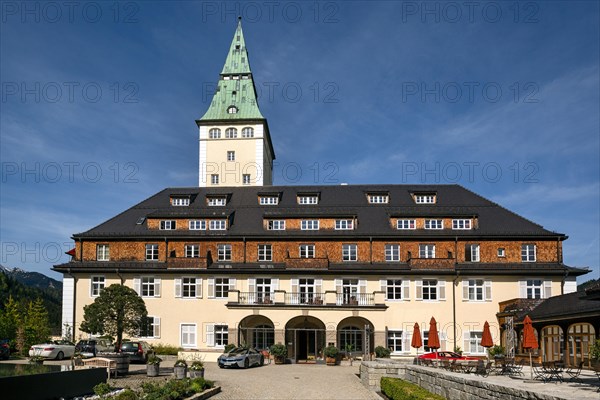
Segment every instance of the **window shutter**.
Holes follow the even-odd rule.
[[[251,304],[256,302],[257,301],[256,294],[256,279],[254,278],[249,278],[248,281],[248,304]]]
[[[412,333],[408,330],[404,330],[402,333],[402,351],[407,353],[410,352],[411,348],[410,346]]]
[[[279,280],[278,278],[274,278],[272,279],[271,280],[271,290],[272,292],[279,289]]]
[[[141,280],[139,277],[135,277],[137,278],[134,278],[134,291],[139,295],[141,295]]]
[[[548,280],[545,280],[544,283],[544,298],[548,298],[552,296],[552,291],[551,284],[552,286],[552,281]]]
[[[153,336],[156,338],[160,338],[161,332],[160,317],[154,317],[154,329]]]
[[[463,351],[466,353],[470,353],[470,331],[465,331],[463,334]]]
[[[465,261],[468,262],[472,261],[471,249],[469,244],[466,244],[465,247]]]
[[[367,287],[367,281],[365,280],[359,280],[359,293],[363,293],[362,294],[366,293]]]
[[[422,280],[415,280],[416,293],[415,298],[417,300],[422,300]]]
[[[229,278],[228,283],[229,281],[229,290],[235,290],[236,288],[236,278]]]
[[[322,292],[322,279],[316,279],[314,280],[315,284],[315,292],[319,294],[323,293]]]
[[[206,345],[209,347],[214,347],[215,344],[214,343],[215,336],[214,335],[214,324],[206,324]]]
[[[176,278],[174,279],[175,289],[175,297],[179,298],[182,297],[182,279],[180,278]]]
[[[402,300],[409,300],[410,298],[410,281],[407,279],[403,279],[402,282]]]
[[[334,280],[336,293],[338,293],[338,294],[342,293],[342,280],[340,279],[336,279]]]
[[[196,278],[196,298],[202,298],[203,294],[203,285],[202,278]]]
[[[154,297],[161,297],[161,280],[160,278],[156,278],[154,279],[155,287]]]
[[[444,280],[438,280],[438,286],[439,296],[438,300],[446,300],[446,294],[445,296],[446,289],[446,281]]]
[[[386,293],[387,295],[387,280],[385,279],[380,279],[380,290]]]
[[[467,279],[463,279],[462,283],[463,287],[463,301],[469,301],[469,294],[468,281]]]
[[[208,298],[215,298],[215,285],[214,278],[208,278]]]
[[[519,287],[520,291],[519,296],[521,298],[527,298],[527,291],[526,284],[527,284],[525,280],[521,280],[520,282],[519,280]]]
[[[446,348],[447,342],[447,337],[446,332],[439,332],[440,343],[440,347],[439,351],[445,351],[448,349]]]
[[[485,280],[484,283],[484,291],[485,301],[492,301],[492,284],[491,280]]]
[[[299,284],[299,280],[296,278],[292,279],[291,280],[291,290],[292,296],[291,300],[292,304],[298,304],[299,302],[299,297],[298,293],[299,289],[298,288]]]

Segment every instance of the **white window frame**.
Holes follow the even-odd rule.
[[[220,139],[221,137],[221,130],[218,128],[211,128],[209,131],[209,138],[212,139]]]
[[[230,161],[235,161],[235,151],[227,151],[227,161],[232,162]]]
[[[214,293],[214,299],[227,299],[229,291],[232,290],[232,279],[227,277],[215,277],[213,282],[214,288],[213,287]]]
[[[218,244],[218,261],[222,262],[225,261],[231,261],[232,259],[232,245],[230,244]]]
[[[399,262],[400,260],[400,245],[398,244],[385,244],[385,255],[385,261],[388,262]]]
[[[154,276],[149,276],[145,275],[134,279],[134,288],[141,298],[157,298],[161,297],[161,279]],[[150,290],[152,290],[152,294],[150,294]],[[146,294],[143,293],[147,290]]]
[[[190,200],[189,198],[177,197],[173,197],[171,200],[171,205],[174,206],[189,206],[190,202]]]
[[[148,315],[146,319],[152,319],[152,322],[148,325],[151,327],[152,335],[148,335],[142,336],[140,332],[140,338],[144,338],[159,339],[160,337],[160,317],[152,316]],[[149,329],[148,332],[150,331]]]
[[[478,244],[467,244],[465,247],[465,261],[468,262],[480,262],[480,245]],[[467,258],[467,254],[468,252],[468,256]]]
[[[357,244],[342,244],[342,261],[345,262],[356,262],[358,259],[358,253]]]
[[[243,174],[242,177],[242,183],[245,185],[250,185],[251,183],[251,175],[249,174]]]
[[[227,228],[227,220],[223,219],[218,219],[220,220],[210,220],[209,226],[209,230],[215,231],[222,230],[226,230]]]
[[[253,138],[254,136],[254,129],[251,127],[244,127],[242,130],[242,138]]]
[[[272,244],[258,244],[258,249],[257,247],[258,255],[258,261],[261,262],[268,262],[272,261]]]
[[[217,348],[224,348],[229,342],[229,338],[228,325],[226,324],[215,324],[214,327],[214,335],[215,337],[214,342],[214,346]]]
[[[483,302],[492,300],[492,287],[491,280],[480,278],[469,278],[463,280],[463,301],[472,302]]]
[[[480,345],[483,331],[465,331],[464,334],[464,341],[463,345],[465,346],[464,352],[473,355],[486,355],[486,349]]]
[[[191,299],[195,299],[202,298],[202,278],[195,276],[183,276],[174,279],[175,287],[175,298]],[[185,293],[187,288],[187,294]]]
[[[216,185],[220,184],[219,183],[219,175],[217,174],[211,174],[211,184]]]
[[[97,258],[96,256],[97,261],[110,261],[110,245],[108,244],[97,244],[96,253],[97,251]]]
[[[204,220],[190,220],[188,224],[189,230],[206,230],[206,221]]]
[[[335,220],[335,230],[353,230],[354,228],[354,220],[352,219],[338,219],[340,220]]]
[[[446,301],[446,282],[445,280],[433,277],[425,277],[427,278],[419,279],[415,280],[415,290],[416,288],[415,300],[423,301],[427,302]],[[436,281],[438,285],[424,285],[424,281]],[[437,287],[436,292],[435,299],[431,298],[432,293],[430,289],[434,288]],[[429,298],[425,298],[424,294],[425,292],[424,287],[429,288],[428,292]]]
[[[175,230],[176,228],[176,220],[161,220],[160,222],[159,229],[162,230]]]
[[[391,354],[396,355],[402,354],[408,352],[409,350],[404,348],[405,342],[406,341],[405,334],[404,330],[392,329],[388,329],[386,337],[386,343],[387,347],[391,352]],[[390,346],[390,341],[391,339],[394,345]],[[400,345],[400,350],[397,350],[398,344]]]
[[[397,222],[397,229],[400,230],[415,230],[416,228],[416,220],[414,219],[398,219]]]
[[[303,244],[299,245],[299,258],[315,258],[315,245],[313,244]]]
[[[426,194],[416,194],[414,197],[416,205],[417,204],[435,204],[436,202],[436,195],[430,194],[424,195]]]
[[[497,251],[497,257],[503,258],[506,257],[506,252],[505,248],[498,248]]]
[[[398,277],[390,277],[392,278],[380,279],[380,290],[384,292],[386,301],[405,301],[409,299],[410,284],[410,280]],[[392,288],[393,296],[390,298],[388,289]],[[397,297],[399,293],[400,297]]]
[[[200,254],[200,245],[198,244],[186,244],[184,248],[185,254],[185,258],[199,258]]]
[[[435,244],[419,244],[419,258],[435,258]]]
[[[197,348],[197,323],[180,323],[180,346],[183,348]],[[189,340],[190,336],[193,338],[193,342],[188,340],[186,343],[184,340],[184,335],[187,335]],[[189,331],[184,332],[184,327],[189,329]]]
[[[268,230],[286,230],[286,221],[284,220],[268,220],[267,226],[268,228]]]
[[[455,230],[468,230],[472,229],[472,223],[471,219],[453,219],[452,222],[452,229]]]
[[[237,129],[233,127],[230,127],[225,130],[225,138],[228,139],[233,139],[237,138]]]
[[[368,195],[369,204],[388,204],[389,202],[389,195],[385,194],[372,194]]]
[[[537,247],[535,244],[529,243],[525,243],[521,245],[521,261],[524,262],[536,262],[537,256]]]
[[[301,220],[301,230],[319,230],[320,221],[318,220],[313,219],[309,220]]]
[[[208,197],[207,200],[207,205],[212,207],[213,206],[225,206],[227,201],[226,197]]]
[[[158,261],[159,259],[159,244],[150,243],[145,245],[146,262],[147,261]]]
[[[259,200],[259,204],[262,205],[278,205],[279,199],[279,197],[277,196],[260,196]]]
[[[425,219],[424,224],[424,228],[430,230],[442,230],[444,227],[443,219]]]
[[[106,280],[105,276],[101,275],[92,275],[90,278],[90,297],[98,297],[103,289],[105,288],[106,284]]]
[[[298,200],[298,204],[305,205],[311,205],[318,204],[318,199],[319,199],[318,195],[298,195],[297,200]]]

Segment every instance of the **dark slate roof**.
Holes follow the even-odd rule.
[[[600,318],[600,301],[587,299],[584,291],[579,291],[571,293],[552,297],[545,300],[532,311],[528,314],[534,322],[549,319],[576,319],[585,316],[594,315]]]
[[[243,237],[340,237],[349,236],[357,238],[363,237],[418,238],[468,237],[507,238],[553,238],[566,239],[566,235],[550,231],[458,185],[332,185],[326,186],[281,186],[259,187],[191,188],[167,188],[105,222],[86,232],[75,234],[73,238],[106,238],[183,237],[216,236]],[[262,220],[266,217],[345,217],[358,217],[358,224],[353,231],[264,231]],[[181,217],[229,218],[232,224],[227,231],[180,231],[148,230],[146,223],[135,224],[142,217]],[[462,217],[477,216],[479,225],[477,230],[396,230],[390,226],[389,218],[394,216],[435,217]],[[437,204],[416,205],[410,194],[415,192],[436,192]],[[319,205],[297,205],[297,193],[320,193]],[[280,193],[279,205],[259,205],[257,195],[267,193]],[[389,193],[389,204],[368,204],[366,194],[382,192]],[[228,195],[227,206],[206,206],[206,195]],[[169,198],[174,195],[191,195],[190,206],[170,206]]]

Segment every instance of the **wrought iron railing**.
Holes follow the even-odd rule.
[[[324,305],[324,293],[309,293],[299,292],[297,293],[285,293],[285,304],[294,305]]]
[[[370,293],[338,293],[336,296],[336,305],[355,306],[369,306],[375,304],[374,294]]]
[[[239,292],[239,304],[246,304],[250,305],[255,304],[266,305],[270,305],[274,304],[274,292]]]

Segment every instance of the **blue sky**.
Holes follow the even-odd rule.
[[[548,228],[570,236],[564,244],[566,265],[593,268],[580,281],[599,277],[600,195],[599,2],[586,1],[516,2],[394,2],[390,1],[304,2],[106,2],[1,2],[0,55],[1,90],[0,151],[2,166],[0,223],[1,265],[41,272],[59,279],[49,268],[70,258],[61,254],[72,246],[71,235],[91,228],[168,186],[197,186],[197,119],[205,112],[233,36],[237,15],[241,15],[262,113],[267,117],[276,153],[275,184],[458,183]]]

